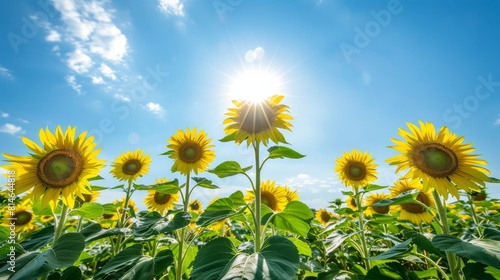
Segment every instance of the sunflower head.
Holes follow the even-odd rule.
[[[373,204],[378,202],[382,200],[389,199],[391,196],[389,194],[379,193],[372,193],[366,198],[365,203],[367,207],[364,213],[368,217],[373,215],[375,213],[381,214],[385,214],[389,213],[390,207],[388,206],[370,206]]]
[[[318,221],[324,226],[334,217],[336,217],[336,215],[330,212],[323,208],[321,208],[316,212],[315,216]]]
[[[248,146],[255,141],[262,142],[266,147],[270,140],[277,144],[280,142],[287,143],[283,135],[278,129],[285,129],[291,131],[292,124],[288,122],[294,118],[288,113],[288,106],[279,103],[285,97],[281,95],[274,95],[260,102],[256,102],[241,100],[233,100],[234,108],[230,108],[223,123],[227,125],[224,130],[226,134],[230,135],[234,134],[234,141],[240,145],[246,138]]]
[[[82,194],[83,198],[83,199],[79,197],[78,196],[76,200],[81,204],[91,202],[96,202],[100,194],[100,192],[96,191],[90,191],[90,193],[86,193]]]
[[[396,205],[392,208],[394,212],[399,212],[398,220],[409,220],[415,224],[426,223],[431,223],[434,218],[434,212],[428,211],[425,207],[420,204],[414,203],[405,203],[407,204]],[[394,186],[390,189],[392,197],[395,197],[405,192],[415,190],[419,190],[416,200],[428,207],[435,207],[434,197],[428,192],[424,192],[422,189],[422,184],[417,180],[401,180],[396,182]]]
[[[352,153],[345,152],[342,157],[336,159],[337,165],[336,163],[335,171],[338,172],[339,179],[347,186],[351,186],[354,188],[363,187],[369,184],[377,179],[376,174],[377,174],[376,170],[377,164],[374,163],[374,160],[369,153],[353,150]]]
[[[289,187],[287,186],[279,186],[277,187],[283,189],[283,190],[286,194],[287,202],[294,201],[298,201],[300,199],[298,195],[298,191],[297,190],[291,191]]]
[[[138,149],[134,152],[128,151],[118,156],[112,164],[113,169],[111,171],[114,177],[122,181],[134,181],[146,174],[149,170],[149,166],[151,162],[150,154],[143,155],[144,151],[142,149]]]
[[[199,214],[201,214],[203,211],[201,202],[199,200],[195,199],[196,200],[191,200],[188,205],[188,210],[189,212],[193,212]]]
[[[192,171],[197,174],[206,170],[215,157],[215,152],[210,148],[214,147],[211,143],[212,139],[208,138],[208,134],[202,130],[198,132],[196,128],[192,130],[186,127],[186,131],[178,130],[176,134],[171,137],[168,142],[167,148],[172,149],[168,152],[170,158],[174,159],[174,163],[171,170],[186,175]]]
[[[172,194],[168,194],[159,192],[155,190],[149,190],[147,195],[144,201],[145,205],[151,210],[155,210],[161,213],[163,213],[174,208],[175,204],[179,199],[179,193]],[[167,182],[165,178],[161,178],[160,180],[155,180],[157,184],[159,184]]]
[[[49,129],[41,129],[39,135],[42,145],[40,146],[28,138],[23,137],[22,141],[31,150],[31,156],[18,156],[7,154],[3,154],[11,165],[3,168],[16,171],[16,195],[32,189],[30,196],[33,201],[41,199],[43,209],[49,202],[53,210],[56,206],[60,196],[64,204],[71,208],[74,208],[75,197],[83,198],[83,194],[90,192],[84,187],[89,185],[88,179],[96,177],[104,166],[104,161],[97,159],[100,149],[95,150],[96,144],[93,136],[87,137],[86,131],[76,136],[76,127],[69,126],[64,133],[59,125],[54,135]]]
[[[275,181],[266,180],[268,181],[262,181],[260,186],[261,188],[261,202],[267,206],[272,210],[276,212],[280,212],[284,210],[288,202],[285,190],[282,188],[275,186]],[[246,202],[250,203],[255,200],[255,195],[253,190],[247,190],[247,194],[244,198]]]
[[[475,150],[472,145],[463,143],[464,138],[450,132],[447,127],[441,127],[437,134],[432,123],[419,121],[419,127],[411,123],[407,123],[410,131],[400,129],[399,133],[405,140],[390,139],[397,145],[390,147],[401,153],[387,160],[389,164],[398,166],[396,172],[403,170],[408,170],[404,178],[409,179],[421,179],[423,182],[423,191],[425,192],[431,187],[436,188],[440,195],[447,199],[449,193],[459,199],[460,195],[457,189],[480,191],[479,185],[485,186],[485,182],[489,180],[489,171],[482,166],[487,164],[486,161],[479,159],[477,154],[471,154]]]
[[[5,207],[3,211],[3,224],[8,227],[12,222],[15,224],[15,230],[17,233],[24,232],[30,232],[34,231],[37,227],[34,223],[36,216],[33,212],[30,203],[26,201],[20,204],[16,205],[13,210],[12,207]]]
[[[348,196],[346,200],[346,205],[351,209],[354,211],[357,211],[358,209],[357,202],[356,204],[356,199],[352,196]]]

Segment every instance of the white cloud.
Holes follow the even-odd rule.
[[[114,94],[114,98],[125,102],[129,102],[132,100],[128,97],[120,94]]]
[[[103,84],[104,82],[102,77],[98,76],[91,76],[92,82],[94,84]]]
[[[115,75],[113,70],[107,65],[103,63],[102,62],[100,68],[99,66],[99,71],[105,76],[113,80],[116,80],[116,75]]]
[[[146,104],[146,109],[156,115],[163,118],[165,111],[160,104],[151,102],[150,102]]]
[[[1,117],[4,118],[8,118],[9,116],[9,114],[5,112],[0,111]]]
[[[28,124],[30,122],[28,120],[22,119],[18,119],[18,121]]]
[[[67,77],[66,75],[66,80],[73,90],[79,95],[84,94],[84,93],[82,90],[82,85],[80,84],[76,81],[76,77],[73,75],[68,75]]]
[[[171,15],[170,14],[182,17],[185,15],[184,12],[184,5],[182,0],[159,0],[158,8],[163,12],[167,14],[167,15]]]
[[[252,50],[248,50],[245,55],[245,60],[250,63],[252,63],[258,61],[262,61],[263,58],[265,54],[265,50],[261,47],[258,47]]]
[[[10,70],[6,68],[1,65],[0,66],[0,76],[2,76],[8,79],[13,80],[14,78],[14,76],[13,76],[11,71]]]
[[[5,133],[13,135],[15,135],[20,132],[22,132],[22,127],[18,126],[8,123],[7,123],[0,127],[0,133]]]
[[[60,33],[53,29],[51,29],[50,31],[49,29],[49,34],[45,37],[46,41],[53,42],[59,42],[61,41],[61,37]]]
[[[285,179],[286,180],[282,184],[295,188],[301,188],[306,186],[310,188],[314,187],[314,189],[319,188],[331,188],[338,183],[334,178],[330,178],[322,179],[315,178],[307,174],[298,174],[297,176]]]
[[[80,49],[76,49],[76,50],[68,55],[69,57],[67,61],[68,65],[69,69],[70,68],[77,73],[80,74],[88,72],[90,68],[91,68],[93,63],[91,57],[86,54],[85,54],[84,50]]]

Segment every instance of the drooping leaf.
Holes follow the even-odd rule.
[[[162,250],[155,255],[154,262],[155,266],[154,267],[154,274],[156,275],[160,275],[165,271],[166,271],[168,267],[172,264],[174,260],[174,256],[171,250]]]
[[[217,166],[216,168],[208,171],[218,176],[219,178],[223,178],[232,176],[244,173],[252,168],[252,166],[246,167],[247,168],[242,168],[238,162],[234,161],[225,161]]]
[[[385,206],[398,205],[412,203],[416,203],[416,198],[419,192],[417,191],[415,192],[411,191],[409,192],[405,192],[402,194],[394,198],[381,200],[371,205],[372,206],[377,206],[381,207]]]
[[[23,241],[20,245],[27,251],[33,251],[37,250],[43,246],[44,246],[52,241],[54,237],[54,226],[47,226],[36,232],[27,237],[27,240]]]
[[[227,142],[234,141],[235,139],[235,137],[237,133],[237,132],[237,131],[230,134],[227,135],[218,141],[222,142]]]
[[[272,222],[277,228],[281,230],[286,230],[298,234],[302,236],[306,236],[310,228],[310,222],[315,217],[313,213],[307,205],[302,202],[298,201],[291,201],[286,205],[285,209],[281,212],[276,214]]]
[[[151,212],[143,211],[139,213],[138,212],[137,221],[133,228],[133,232],[135,236],[142,237],[147,237],[151,235],[156,235],[161,233],[165,233],[173,231],[186,227],[190,223],[191,219],[191,214],[187,212],[179,212],[175,214],[173,219],[170,221],[157,212]]]
[[[140,190],[154,190],[161,193],[170,194],[175,194],[180,191],[179,183],[177,179],[174,179],[174,180],[162,183],[155,184],[150,186],[144,185],[134,184],[134,188]]]
[[[404,233],[404,234],[407,238],[411,238],[413,243],[420,249],[444,258],[446,255],[445,253],[434,246],[432,244],[431,240],[430,240],[425,236],[418,232],[414,231],[409,231]]]
[[[363,191],[368,192],[384,189],[388,187],[389,186],[382,186],[374,184],[371,184],[369,185],[364,188],[363,187]]]
[[[231,198],[222,198],[217,200],[208,206],[205,210],[198,218],[196,224],[202,226],[206,226],[214,222],[240,214],[246,209],[244,208],[238,210],[239,206],[235,206]]]
[[[354,232],[350,233],[345,233],[338,231],[336,231],[332,233],[326,238],[325,245],[327,246],[326,253],[329,254],[333,252],[336,249],[348,238],[359,233],[359,231]]]
[[[293,243],[297,248],[300,255],[309,256],[307,257],[312,257],[312,252],[311,248],[308,244],[308,243],[297,238],[293,237],[289,237],[288,239],[293,242]]]
[[[305,157],[305,155],[303,155],[297,152],[290,148],[282,146],[273,146],[268,149],[269,155],[267,156],[271,159],[275,159],[279,158],[281,159],[286,158],[297,159]]]
[[[142,244],[135,244],[124,249],[111,259],[95,274],[94,279],[108,279],[109,277],[113,277],[113,279],[127,280],[138,279],[153,279],[154,267],[154,259],[148,256],[142,255]]]
[[[373,260],[381,260],[397,258],[411,251],[411,246],[409,245],[412,240],[411,238],[405,241],[405,242],[398,244],[394,246],[388,250],[378,255],[373,257],[369,257],[368,259]]]
[[[192,177],[192,179],[196,182],[196,186],[198,186],[209,189],[219,189],[219,187],[212,182],[212,181],[205,178],[197,177]]]

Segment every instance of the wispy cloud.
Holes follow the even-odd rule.
[[[182,0],[159,0],[158,8],[164,13],[168,15],[173,15],[183,17],[185,16],[184,9],[184,5]]]
[[[62,42],[70,46],[68,51],[64,52],[56,45],[56,54],[62,58],[70,70],[66,79],[70,87],[79,94],[84,93],[83,86],[91,83],[95,85],[106,84],[105,77],[113,81],[117,80],[116,71],[126,66],[125,58],[128,51],[128,45],[126,37],[114,22],[114,11],[110,6],[110,1],[104,0],[60,0],[53,2],[54,7],[60,14],[60,24],[56,25],[48,23],[44,25],[47,30],[46,41],[54,43]]]
[[[9,114],[5,112],[1,111],[0,110],[0,114],[2,118],[8,118],[9,116]]]
[[[20,132],[23,133],[23,131],[22,127],[14,125],[14,124],[7,123],[1,126],[0,127],[0,133],[5,133],[13,135],[15,135]]]
[[[290,187],[297,188],[307,187],[322,188],[331,188],[335,185],[338,185],[338,181],[333,178],[330,177],[325,179],[321,179],[315,178],[307,174],[299,174],[294,177],[287,178],[282,184],[284,184]],[[319,188],[318,191],[316,192],[319,192]]]
[[[19,118],[18,121],[21,122],[28,124],[30,122],[28,120],[22,119]]]
[[[1,65],[0,66],[0,76],[1,76],[10,80],[13,80],[14,78],[14,77],[11,71],[8,69]]]
[[[148,102],[145,107],[146,109],[154,114],[159,117],[164,117],[165,111],[163,107],[160,104],[152,102]]]
[[[132,100],[128,97],[120,94],[114,94],[114,98],[124,102],[129,102]]]

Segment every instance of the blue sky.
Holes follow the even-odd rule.
[[[500,3],[493,1],[469,2],[425,1],[313,1],[309,0],[281,1],[218,0],[210,1],[179,0],[111,1],[42,0],[38,1],[1,1],[0,9],[0,151],[16,154],[28,154],[19,137],[24,136],[38,141],[39,128],[71,125],[95,134],[108,165],[101,173],[109,187],[119,184],[108,174],[112,160],[126,150],[143,149],[153,157],[151,171],[137,183],[152,184],[155,178],[183,178],[170,172],[171,159],[159,155],[166,150],[166,141],[176,130],[195,126],[208,132],[214,140],[217,157],[211,167],[226,160],[237,160],[244,165],[252,165],[252,153],[243,146],[215,141],[224,136],[222,121],[232,98],[231,87],[236,77],[251,69],[264,69],[279,76],[281,82],[279,90],[295,119],[293,133],[284,133],[293,148],[308,156],[300,160],[270,161],[262,176],[298,190],[303,201],[315,208],[327,206],[327,202],[341,196],[342,187],[333,171],[336,158],[353,148],[371,152],[379,165],[379,184],[391,184],[399,176],[383,161],[396,153],[387,147],[405,122],[430,121],[438,127],[445,125],[474,145],[495,177],[500,177],[500,105],[500,17]],[[216,196],[225,196],[236,190],[246,190],[248,185],[241,177],[220,180],[208,172],[205,177],[212,179],[222,188],[217,191],[200,190],[193,196],[205,202]],[[103,203],[119,198],[121,193],[106,190],[101,196]],[[490,196],[500,198],[498,186],[488,185]],[[137,192],[133,197],[140,205],[146,194]]]

